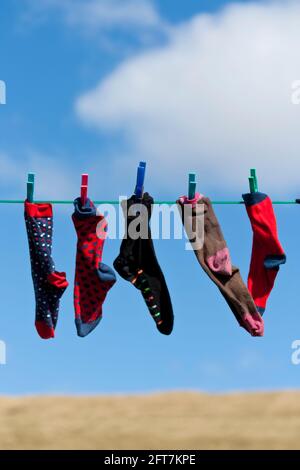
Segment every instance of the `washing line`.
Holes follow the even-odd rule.
[[[35,203],[41,203],[62,204],[60,205],[67,204],[73,204],[74,200],[36,200]],[[217,201],[211,201],[212,204],[217,205],[244,205],[244,201],[241,200],[237,201],[221,201],[215,200]],[[94,204],[98,205],[103,204],[119,205],[121,201],[113,200],[93,200]],[[286,201],[272,201],[272,204],[277,205],[290,205],[299,204],[300,200],[288,200]],[[0,200],[0,204],[24,204],[24,200],[6,200],[2,199],[4,200]],[[176,201],[162,201],[158,200],[153,202],[154,204],[163,205],[161,204],[172,205],[176,204]]]

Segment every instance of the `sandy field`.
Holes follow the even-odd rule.
[[[300,392],[287,391],[284,392],[217,395],[189,392],[178,392],[132,396],[54,397],[0,397],[0,449],[139,449],[300,449]]]

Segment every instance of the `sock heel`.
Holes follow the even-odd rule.
[[[55,287],[59,289],[63,289],[67,288],[69,284],[66,278],[66,273],[64,272],[60,272],[54,271],[47,276],[47,279],[48,283]]]
[[[221,274],[229,276],[233,275],[232,274],[232,267],[229,250],[227,247],[224,248],[216,252],[216,254],[211,256],[206,259],[206,261],[210,269],[215,272]]]
[[[97,272],[97,276],[98,275],[100,280],[104,282],[110,283],[113,285],[116,281],[116,277],[115,273],[113,269],[107,265],[101,262],[99,265]]]
[[[267,269],[276,269],[278,270],[281,264],[285,264],[286,262],[286,255],[284,254],[282,255],[269,255],[265,257],[264,262],[264,267]]]

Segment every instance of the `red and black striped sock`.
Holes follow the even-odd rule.
[[[83,337],[89,334],[98,324],[102,317],[102,306],[108,292],[116,281],[116,277],[112,268],[102,263],[102,255],[103,247],[106,235],[107,225],[106,221],[102,215],[97,215],[95,205],[88,199],[83,207],[80,197],[74,201],[75,211],[72,217],[78,239],[77,245],[76,266],[74,293],[75,322],[78,336]]]
[[[248,277],[248,288],[254,300],[259,313],[263,314],[265,310],[267,301],[273,287],[280,265],[286,263],[286,256],[278,238],[276,219],[273,208],[272,202],[268,196],[263,193],[258,192],[245,194],[244,193],[243,197],[252,228],[253,232],[253,242],[250,269]]]

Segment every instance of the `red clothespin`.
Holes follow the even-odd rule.
[[[88,174],[82,174],[81,177],[81,200],[83,207],[86,203],[88,192]]]

